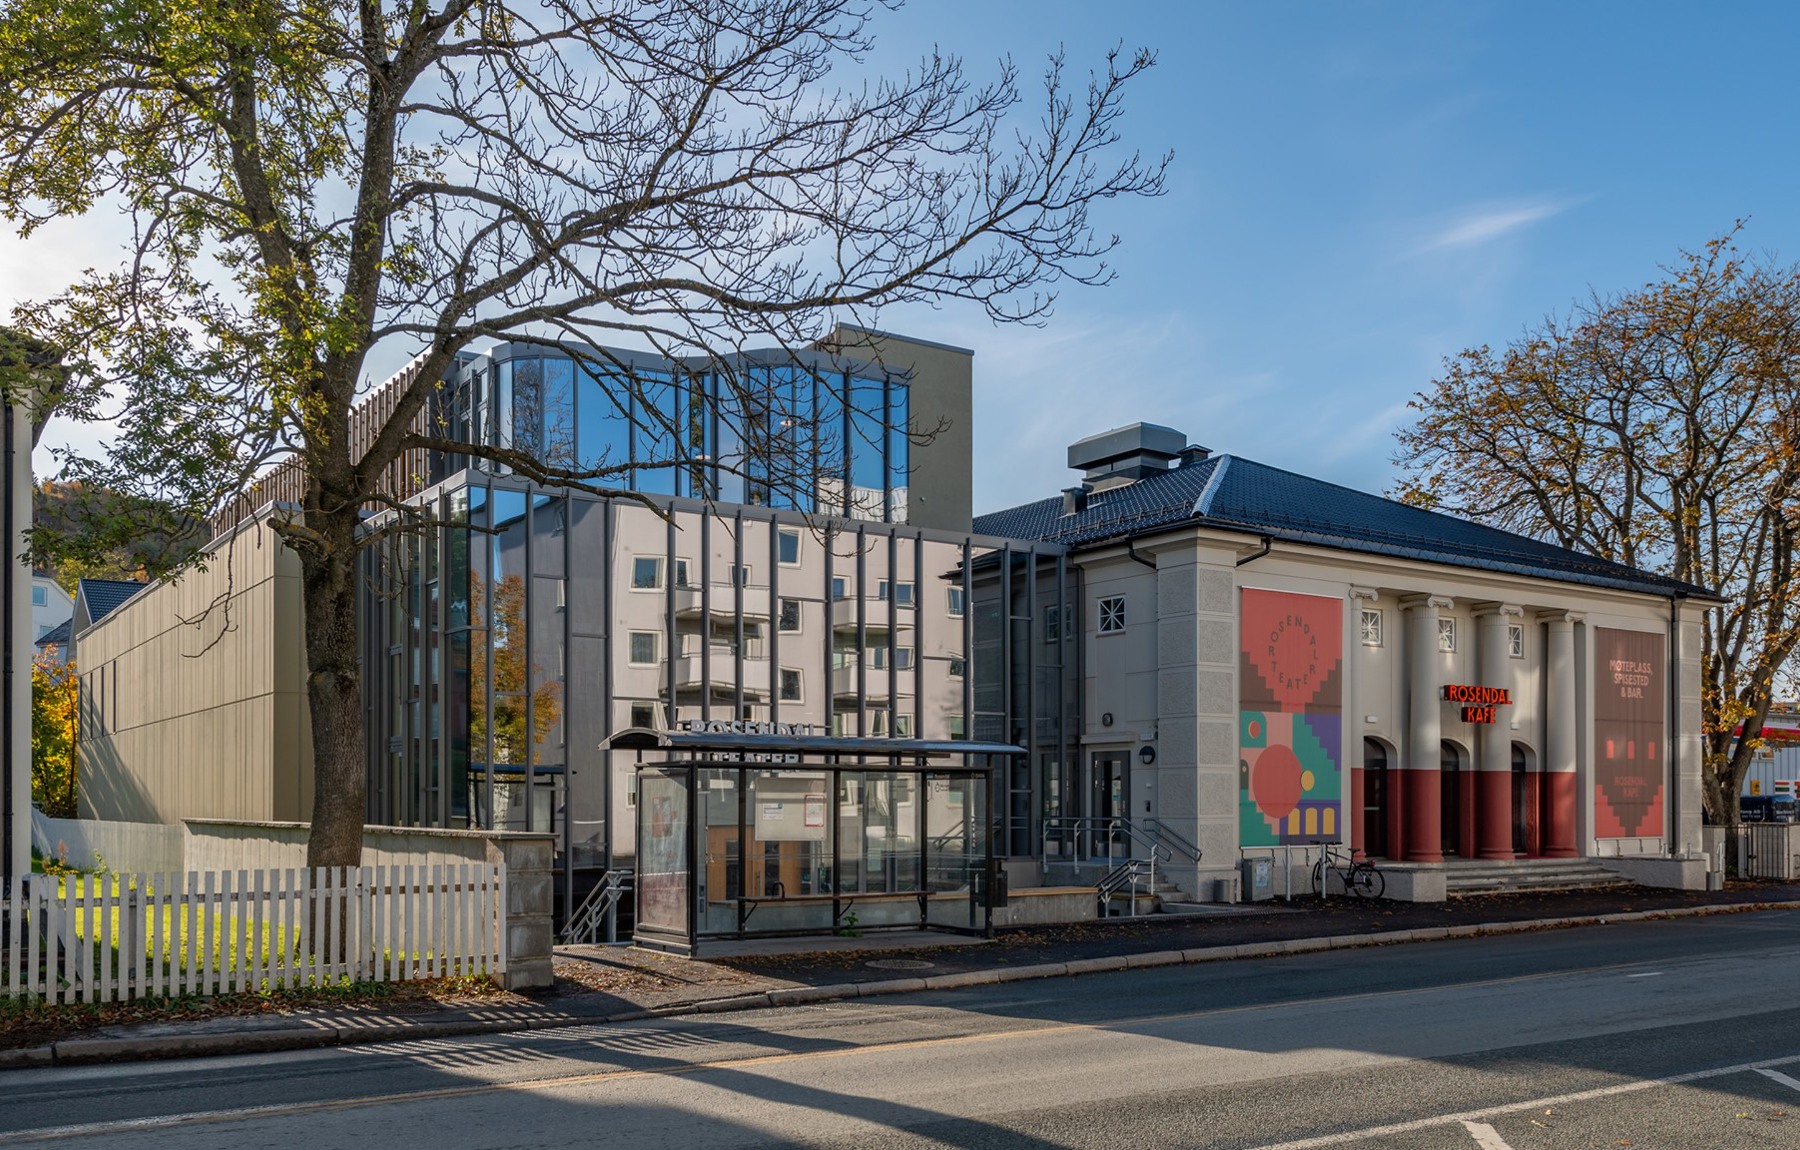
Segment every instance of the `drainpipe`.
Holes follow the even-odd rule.
[[[1236,561],[1235,567],[1242,567],[1269,554],[1272,549],[1272,540],[1271,536],[1263,535],[1261,547],[1256,551]]]
[[[1158,569],[1157,562],[1153,559],[1147,558],[1137,553],[1132,539],[1128,538],[1125,540],[1128,557],[1134,561],[1147,567],[1154,571]]]

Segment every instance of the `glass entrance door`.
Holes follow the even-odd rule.
[[[1129,833],[1125,830],[1124,821],[1128,816],[1130,754],[1124,750],[1095,751],[1092,757],[1091,788],[1089,808],[1096,830],[1095,853],[1120,858],[1130,856]]]

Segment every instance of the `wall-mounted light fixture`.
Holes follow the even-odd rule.
[[[1156,758],[1156,750],[1153,745],[1145,744],[1139,748],[1138,756],[1143,764],[1149,765],[1155,762]]]

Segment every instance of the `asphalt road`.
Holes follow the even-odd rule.
[[[1800,954],[1800,912],[1771,912],[1078,977],[725,1016],[239,1058],[0,1074],[0,1145],[75,1141],[84,1147],[538,1147],[568,1145],[683,1150],[761,1146],[1110,1148],[1227,1147],[1563,1148],[1567,1147],[1800,1148],[1800,1015],[1790,986]]]

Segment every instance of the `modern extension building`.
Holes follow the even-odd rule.
[[[606,467],[621,496],[542,488],[474,456],[448,454],[410,461],[395,494],[451,525],[429,534],[384,531],[393,512],[370,516],[361,622],[372,824],[554,831],[565,887],[637,854],[637,774],[614,768],[605,748],[625,731],[782,729],[836,736],[1004,745],[983,827],[1018,887],[1090,878],[1132,856],[1156,858],[1170,900],[1236,899],[1240,860],[1292,846],[1341,841],[1392,861],[1393,894],[1442,898],[1446,860],[1622,858],[1656,881],[1693,881],[1687,869],[1657,866],[1700,845],[1698,616],[1707,591],[1189,444],[1177,431],[1144,423],[1085,439],[1068,450],[1081,480],[1057,497],[971,518],[970,352],[854,328],[807,353],[678,362],[607,353],[648,387],[620,389],[601,362],[537,344],[504,345],[460,362],[431,417],[458,440],[515,446],[569,467]],[[76,636],[82,650],[84,813],[105,818],[306,819],[310,798],[296,565],[253,514],[214,544],[229,562],[139,595]],[[824,772],[744,780],[745,794],[707,797],[742,830],[702,848],[737,922],[783,923],[781,902],[910,889],[926,873],[925,775]],[[230,614],[198,611],[230,574]]]

